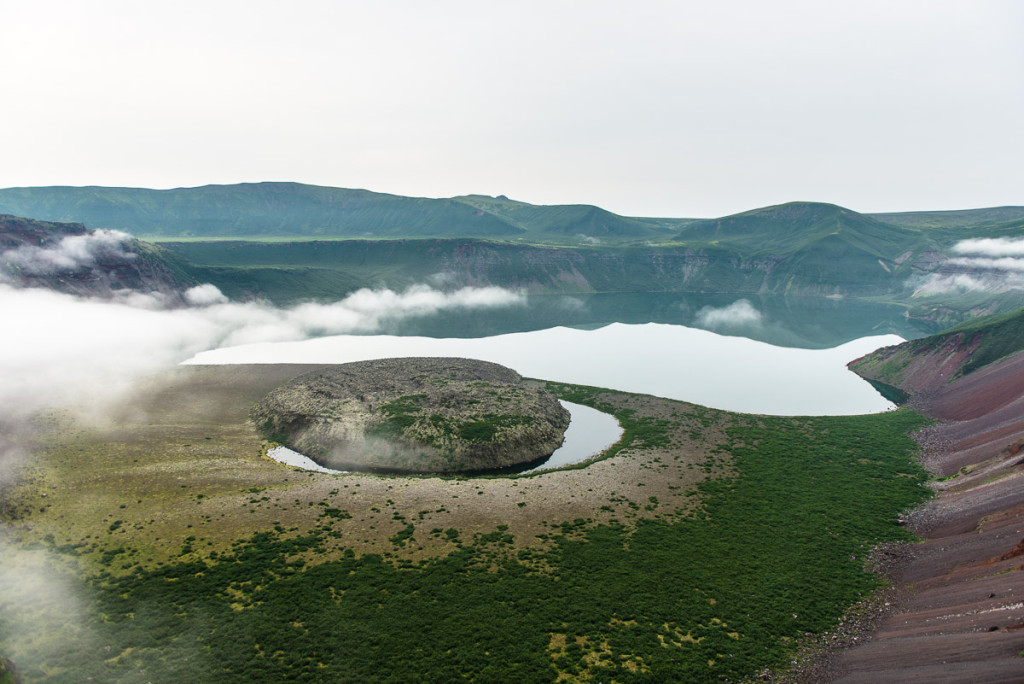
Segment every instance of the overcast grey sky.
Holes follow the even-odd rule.
[[[175,2],[0,0],[0,187],[39,185],[123,185],[161,188],[281,179],[436,198],[468,193],[501,194],[532,203],[594,203],[624,215],[715,216],[796,199],[834,202],[861,211],[963,208],[1024,203],[1024,5],[1010,1],[703,2],[532,2],[179,0]]]

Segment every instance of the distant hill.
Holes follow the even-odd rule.
[[[367,191],[287,183],[250,183],[161,190],[134,188],[78,187],[11,188],[0,190],[0,211],[55,221],[77,221],[94,228],[114,228],[145,237],[236,238],[294,238],[457,237],[511,238],[531,235],[541,239],[552,236],[588,236],[601,239],[643,237],[664,232],[659,221],[624,218],[595,207],[583,205],[545,207],[481,196],[447,199],[413,198]]]
[[[867,215],[880,221],[891,224],[925,229],[932,228],[960,228],[1018,220],[1024,220],[1024,206],[1005,206],[999,207],[964,210],[876,213]]]
[[[1024,207],[1016,206],[1001,207],[954,211],[920,212],[913,212],[886,214],[873,214],[872,217],[885,222],[919,231],[941,245],[948,246],[963,239],[978,238],[1018,237],[1024,235]]]
[[[539,206],[516,201],[503,197],[492,197],[479,195],[469,195],[453,199],[492,215],[500,217],[524,232],[605,238],[646,237],[657,233],[668,234],[694,219],[659,219],[623,217],[591,205],[565,205]]]
[[[824,203],[795,202],[753,210],[721,218],[691,222],[675,238],[688,244],[728,247],[742,254],[745,260],[775,260],[774,270],[775,292],[785,288],[786,282],[801,283],[804,290],[808,281],[834,285],[836,294],[860,290],[865,283],[909,275],[918,259],[931,248],[931,242],[918,231],[887,224],[845,208]]]
[[[695,221],[686,225],[676,238],[687,241],[725,242],[743,246],[752,251],[767,253],[790,253],[822,242],[844,244],[882,258],[890,258],[921,246],[922,235],[917,231],[884,223],[870,217],[836,205],[810,202],[792,202],[784,204],[762,208],[720,218]]]
[[[403,287],[428,281],[445,287],[491,285],[519,288],[532,294],[685,293],[703,295],[859,298],[907,307],[908,316],[929,330],[938,330],[972,316],[1008,310],[1019,303],[1015,286],[1000,286],[990,264],[953,262],[953,244],[968,237],[1024,237],[1024,207],[866,215],[831,203],[791,202],[713,219],[624,217],[592,205],[534,205],[501,196],[467,195],[444,199],[414,198],[367,191],[289,183],[250,183],[167,190],[93,187],[0,188],[0,211],[118,230],[161,243],[161,255],[195,282],[212,282],[233,298],[265,298],[280,303],[340,297],[361,287]]]

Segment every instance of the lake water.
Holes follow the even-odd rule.
[[[562,401],[562,405],[571,412],[571,421],[565,433],[563,445],[541,464],[521,472],[532,472],[545,469],[560,467],[584,461],[602,452],[617,442],[623,434],[623,429],[613,416],[586,406]]]
[[[342,363],[388,357],[447,356],[487,360],[513,368],[524,376],[650,394],[732,411],[778,415],[844,415],[881,412],[893,407],[867,383],[845,368],[848,362],[878,348],[904,341],[895,334],[861,338],[830,349],[814,350],[780,347],[744,338],[724,336],[702,330],[667,324],[632,325],[616,323],[594,330],[558,328],[477,338],[435,338],[380,335],[342,335],[290,342],[256,344],[216,349],[200,353],[185,363],[200,364],[250,363]]]

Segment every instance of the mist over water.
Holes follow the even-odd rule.
[[[501,363],[528,377],[656,395],[732,411],[778,415],[842,415],[880,412],[893,407],[868,384],[845,368],[848,362],[878,348],[903,341],[895,334],[862,338],[831,349],[813,350],[778,347],[744,338],[723,336],[703,330],[663,324],[626,325],[614,324],[595,330],[560,328],[471,339],[448,339],[378,335],[339,335],[297,342],[247,345],[202,352],[186,362],[200,364],[245,363],[343,363],[389,357],[446,356],[471,358]]]

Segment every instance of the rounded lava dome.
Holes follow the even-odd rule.
[[[448,473],[482,471],[525,464],[546,457],[561,445],[570,415],[550,392],[528,383],[514,371],[494,363],[456,358],[406,358],[358,362],[323,368],[298,377],[272,391],[252,408],[251,418],[267,438],[286,445],[328,468],[393,472]]]

